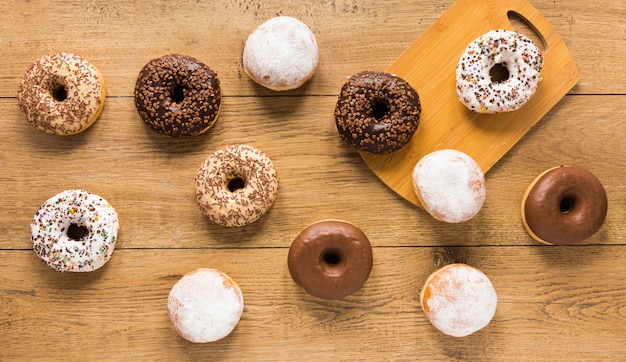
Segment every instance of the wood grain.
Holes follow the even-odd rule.
[[[147,61],[168,52],[179,52],[195,56],[213,67],[221,77],[225,94],[236,95],[272,94],[247,79],[241,68],[241,53],[246,36],[261,22],[277,14],[298,16],[312,28],[320,45],[320,64],[314,78],[305,88],[290,92],[294,94],[335,94],[348,77],[364,69],[385,70],[453,4],[454,0],[378,1],[368,0],[272,1],[250,0],[225,0],[221,1],[183,0],[175,4],[162,1],[137,1],[133,2],[92,0],[76,1],[32,0],[9,0],[0,3],[0,42],[3,52],[0,62],[0,97],[13,97],[16,93],[16,85],[30,63],[43,54],[60,50],[78,52],[98,66],[107,80],[109,96],[131,95],[137,73]],[[626,2],[607,0],[583,3],[561,0],[530,1],[555,27],[571,51],[581,74],[581,80],[572,92],[579,94],[626,94],[626,76],[619,66],[626,63],[626,55],[617,44],[626,37],[626,26],[621,19],[626,18]]]
[[[184,359],[271,359],[280,351],[279,359],[342,360],[397,360],[453,358],[475,360],[490,356],[499,359],[513,359],[533,345],[529,354],[549,360],[565,357],[563,345],[571,358],[614,359],[620,357],[614,347],[622,343],[626,327],[626,275],[614,272],[626,261],[618,246],[599,248],[587,246],[559,248],[542,247],[414,248],[374,248],[374,266],[370,278],[359,292],[340,301],[324,301],[311,297],[293,283],[286,266],[287,248],[215,250],[120,250],[103,269],[86,275],[60,274],[48,269],[30,251],[0,252],[3,261],[0,271],[14,288],[1,290],[4,314],[0,320],[5,341],[21,341],[11,345],[11,356],[24,359],[43,357],[56,359],[84,354],[95,358],[168,360],[172,356]],[[208,344],[190,344],[179,338],[169,324],[166,305],[169,289],[187,271],[189,265],[215,267],[228,273],[240,284],[246,302],[242,319],[233,333],[223,340]],[[498,293],[499,303],[493,322],[483,330],[467,338],[457,339],[442,335],[426,320],[419,307],[419,291],[428,274],[441,264],[462,261],[480,267],[490,278]],[[6,347],[0,356],[8,357]]]
[[[476,360],[620,360],[626,351],[626,271],[626,190],[624,183],[626,164],[626,76],[625,72],[626,2],[596,1],[529,0],[552,23],[570,50],[582,77],[578,84],[487,173],[487,201],[476,218],[462,225],[439,223],[391,190],[373,174],[359,154],[341,141],[334,126],[333,112],[338,91],[348,76],[365,69],[385,70],[454,3],[450,0],[382,1],[360,0],[285,1],[281,0],[101,1],[8,0],[0,3],[0,125],[3,132],[0,155],[0,360]],[[198,57],[216,69],[223,84],[223,110],[215,126],[203,136],[185,140],[169,139],[149,133],[133,106],[132,92],[137,72],[150,58],[177,51]],[[60,190],[81,187],[106,197],[120,214],[121,231],[114,256],[102,270],[86,274],[60,274],[44,266],[31,249],[29,223],[41,203]],[[89,131],[65,139],[44,134],[25,123],[16,101],[17,82],[29,64],[43,54],[59,50],[76,52],[93,61],[104,73],[109,94],[101,117]],[[519,217],[520,196],[535,175],[558,164],[578,164],[592,171],[603,183],[609,197],[609,212],[600,231],[580,245],[565,248],[540,245],[526,234]],[[249,143],[269,154],[278,169],[280,185],[278,200],[266,216],[246,228],[228,229],[211,224],[201,213],[194,200],[193,181],[197,167],[211,152],[232,143]],[[362,227],[374,247],[374,269],[363,289],[346,299],[332,302],[312,298],[292,282],[285,263],[290,243],[304,226],[323,218],[341,218]],[[320,44],[320,64],[310,84],[292,92],[276,93],[258,87],[242,73],[240,57],[245,36],[262,21],[279,13],[299,17],[312,27]],[[185,273],[199,267],[216,267],[234,277],[243,288],[246,305],[243,317],[233,334],[220,342],[201,345],[187,343],[174,332],[167,317],[166,298],[172,285]],[[425,320],[418,304],[419,289],[430,272],[450,262],[464,262],[481,268],[492,280],[500,297],[496,316],[490,326],[466,339],[444,337]]]
[[[235,97],[225,98],[220,119],[207,134],[191,140],[175,140],[151,134],[139,118],[130,98],[108,98],[102,117],[85,133],[69,138],[54,137],[35,130],[22,119],[15,100],[0,100],[0,111],[11,135],[11,142],[0,144],[3,189],[0,204],[3,214],[14,216],[0,219],[0,228],[7,237],[0,239],[0,248],[20,249],[29,247],[28,223],[41,204],[50,197],[64,189],[81,187],[103,196],[117,209],[121,219],[120,246],[131,248],[230,247],[288,246],[300,229],[319,219],[328,218],[346,219],[362,227],[377,246],[493,245],[533,245],[520,222],[519,207],[522,194],[537,174],[558,164],[578,164],[589,169],[603,182],[611,203],[606,221],[601,231],[584,243],[622,243],[625,224],[623,211],[626,206],[622,176],[612,170],[625,167],[623,138],[613,136],[626,133],[625,115],[620,96],[579,96],[568,98],[488,174],[487,181],[488,193],[485,206],[475,219],[463,224],[449,225],[436,221],[398,196],[377,179],[355,151],[341,141],[334,126],[333,113],[336,96],[326,97],[267,98]],[[278,199],[267,216],[246,228],[231,230],[214,225],[203,216],[196,204],[193,181],[200,163],[212,152],[233,142],[250,144],[261,149],[271,157],[278,171],[280,185]],[[393,220],[391,227],[384,221]]]

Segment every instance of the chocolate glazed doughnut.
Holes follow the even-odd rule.
[[[365,234],[357,227],[347,222],[338,220],[323,220],[306,227],[295,239],[290,248],[288,258],[288,267],[293,280],[310,294],[316,297],[332,300],[345,297],[359,290],[368,278],[373,265],[373,259],[371,245]]]
[[[185,137],[198,135],[210,129],[218,118],[221,100],[220,83],[216,73],[209,67],[196,59],[188,56],[177,54],[170,54],[152,60],[145,65],[138,76],[134,93],[135,97],[135,105],[141,118],[151,130],[157,133],[173,137]]]
[[[365,71],[352,76],[343,86],[339,95],[335,111],[336,127],[342,139],[356,149],[376,154],[387,154],[395,151],[406,145],[411,139],[418,127],[421,113],[421,104],[417,93],[409,83],[395,75],[379,72]]]
[[[604,222],[608,206],[607,195],[600,181],[590,172],[582,168],[573,166],[560,166],[546,171],[538,176],[531,184],[523,196],[521,213],[523,222],[528,232],[534,239],[547,244],[565,245],[577,243],[588,238],[598,231]]]

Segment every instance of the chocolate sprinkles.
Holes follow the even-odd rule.
[[[352,76],[342,87],[335,110],[335,115],[337,130],[344,141],[359,150],[377,154],[385,154],[393,152],[401,148],[408,143],[418,127],[421,113],[421,104],[417,93],[409,83],[394,75],[380,72],[365,71]]]
[[[145,65],[139,74],[134,91],[135,105],[141,118],[153,132],[172,137],[187,137],[201,134],[213,126],[219,114],[221,98],[220,82],[216,74],[211,68],[192,57],[178,54],[170,54],[152,60]]]
[[[65,136],[79,133],[85,130],[94,123],[103,108],[105,97],[104,79],[95,67],[85,59],[77,55],[66,53],[56,53],[44,56],[33,63],[21,78],[17,96],[20,109],[29,123],[40,130],[47,133]]]
[[[212,221],[220,225],[230,227],[247,225],[259,219],[272,205],[277,196],[278,188],[277,173],[271,161],[265,154],[253,147],[246,145],[231,145],[210,155],[201,165],[195,180],[197,200],[202,211]],[[244,186],[233,190],[229,189],[229,183],[237,178],[243,181]]]

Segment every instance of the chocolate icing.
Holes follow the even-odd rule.
[[[524,205],[524,214],[526,223],[532,232],[543,241],[553,244],[564,245],[580,242],[590,237],[602,226],[607,212],[608,204],[606,193],[600,181],[591,173],[583,168],[571,166],[562,166],[549,171],[542,175],[529,192]]]
[[[178,54],[170,54],[152,60],[145,65],[138,76],[134,93],[135,97],[135,105],[141,117],[151,130],[164,135],[176,137],[193,136],[200,134],[209,129],[217,119],[221,100],[220,83],[216,73],[208,66],[191,57]]]
[[[323,299],[339,299],[347,296],[359,290],[368,278],[373,265],[373,259],[371,245],[366,235],[357,227],[347,222],[334,220],[325,220],[313,224],[304,229],[295,239],[290,248],[288,258],[288,267],[293,280],[310,294]]]
[[[335,111],[336,127],[342,139],[359,150],[377,154],[385,154],[393,152],[401,148],[408,143],[418,127],[421,111],[421,104],[417,93],[408,82],[394,75],[380,72],[365,71],[352,76],[343,86],[339,96]]]

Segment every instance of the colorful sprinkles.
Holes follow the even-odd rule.
[[[457,94],[460,101],[469,109],[475,112],[494,114],[518,109],[528,102],[535,92],[541,79],[540,74],[543,63],[543,55],[536,45],[527,37],[519,32],[506,30],[492,30],[478,38],[471,43],[461,57],[456,70]],[[490,72],[497,64],[505,67],[508,73],[508,78],[501,81],[493,81]]]
[[[45,202],[34,216],[31,225],[33,248],[37,255],[50,267],[60,272],[86,272],[98,269],[104,265],[111,257],[114,250],[119,226],[118,216],[114,208],[104,199],[96,195],[83,190],[66,190]],[[67,233],[72,225],[86,228],[86,234],[78,239],[74,239]]]

